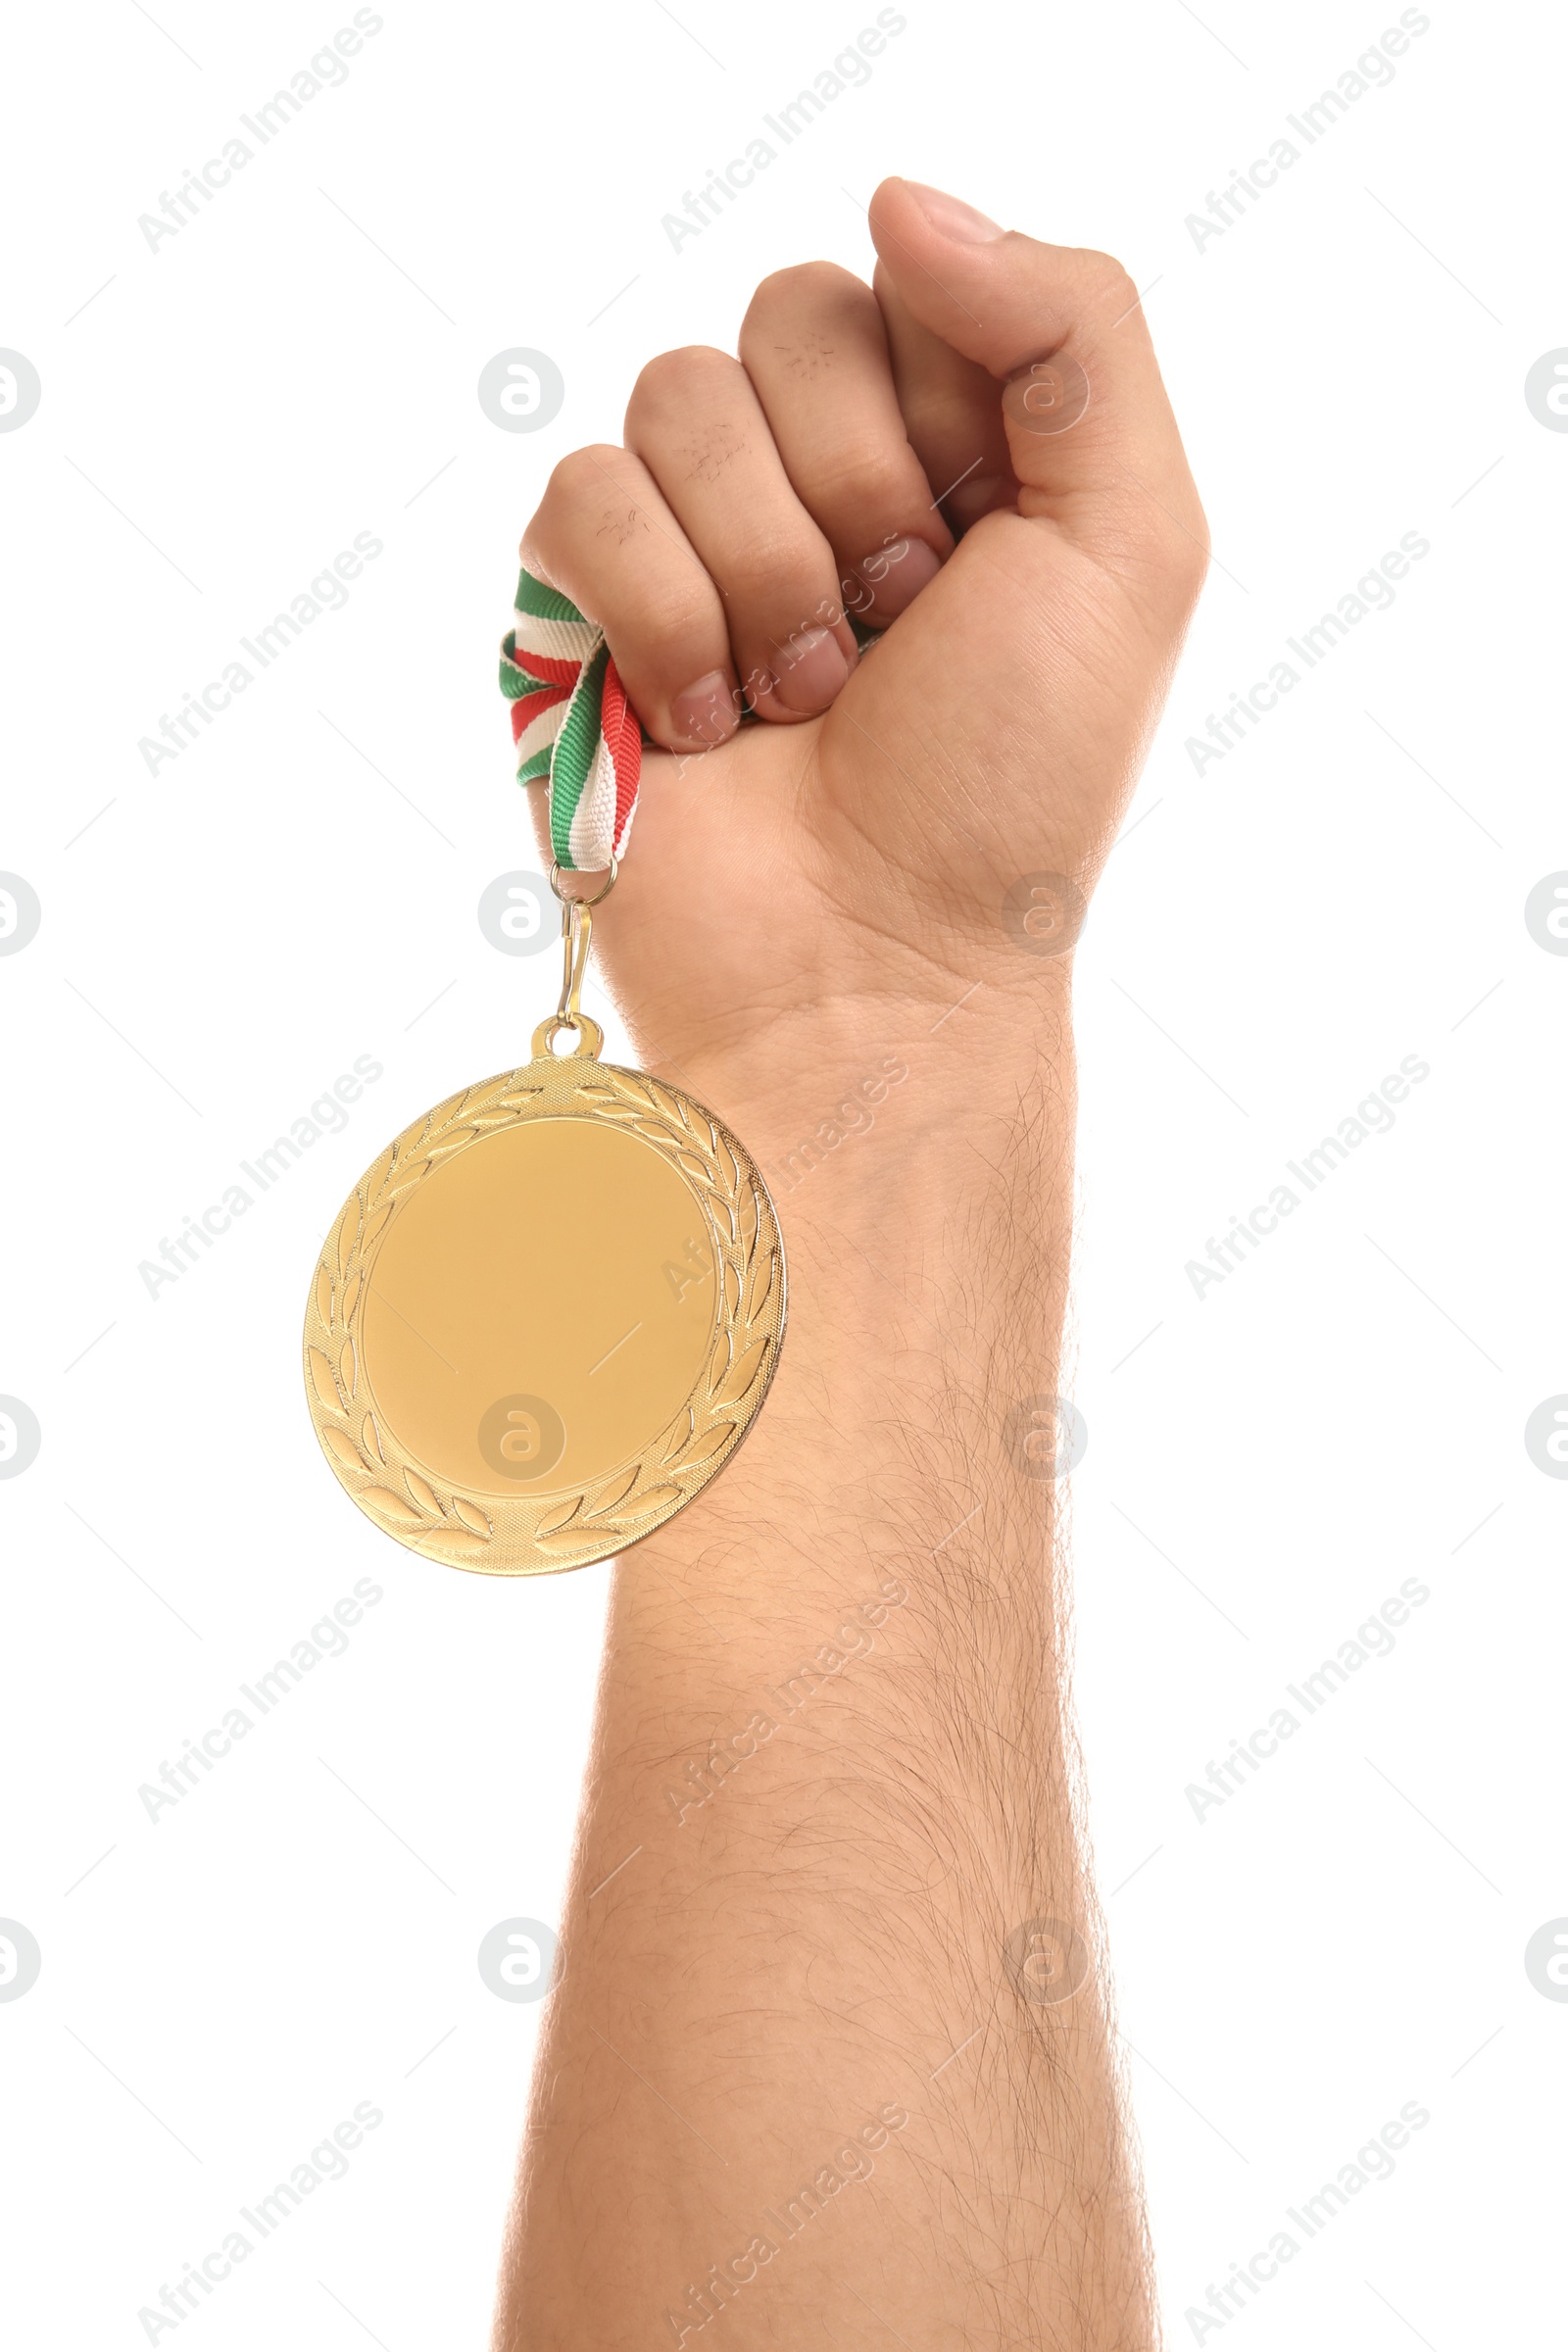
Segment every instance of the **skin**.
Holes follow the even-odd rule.
[[[641,1060],[720,1111],[774,1181],[790,1259],[791,1328],[767,1408],[721,1479],[616,1568],[593,1753],[502,2276],[494,2352],[685,2345],[1143,2349],[1157,2341],[1138,2179],[1119,2086],[1101,1933],[1077,1817],[1066,1682],[1066,1585],[1049,1466],[1071,1229],[1071,942],[1134,785],[1204,571],[1206,532],[1132,283],[1109,258],[1004,234],[952,198],[892,179],[873,198],[874,283],[811,263],[761,283],[731,356],[701,348],[662,355],[637,379],[621,448],[580,450],[558,467],[522,544],[523,563],[603,622],[629,694],[654,741],[623,874],[596,919],[595,946]],[[1024,934],[1004,907],[1020,877],[1047,876],[1044,915]],[[858,659],[845,608],[887,632]]]

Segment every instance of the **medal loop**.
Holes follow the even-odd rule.
[[[579,1011],[573,1015],[553,1014],[539,1024],[533,1033],[531,1051],[534,1059],[548,1058],[557,1060],[579,1059],[598,1060],[604,1041],[602,1027],[588,1015]],[[578,1042],[567,1054],[558,1054],[555,1051],[555,1040],[564,1030],[573,1031]]]
[[[590,907],[598,906],[607,898],[618,877],[618,859],[612,853],[608,859],[607,878],[601,889],[589,896],[573,898],[563,892],[560,885],[560,879],[563,869],[559,862],[551,864],[550,883],[554,894],[563,905],[575,904]]]

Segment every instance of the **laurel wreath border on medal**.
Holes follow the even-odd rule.
[[[766,1396],[787,1319],[785,1260],[775,1206],[748,1153],[723,1125],[674,1087],[585,1055],[550,1056],[462,1090],[404,1130],[368,1169],[327,1235],[310,1292],[303,1348],[307,1399],[322,1449],[340,1483],[374,1524],[422,1556],[482,1573],[518,1576],[559,1572],[611,1556],[652,1533],[706,1486],[738,1446]],[[398,1208],[422,1180],[454,1153],[505,1126],[572,1109],[631,1130],[687,1177],[708,1218],[719,1284],[714,1344],[683,1408],[640,1456],[576,1490],[524,1496],[468,1495],[429,1477],[379,1417],[363,1371],[363,1321],[376,1255]]]

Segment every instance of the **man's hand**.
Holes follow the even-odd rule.
[[[1156,2336],[1138,2184],[1123,2127],[1101,1931],[1074,1805],[1056,1522],[1057,1357],[1071,1232],[1072,1060],[1065,950],[1133,783],[1203,566],[1203,526],[1131,285],[1109,261],[995,232],[947,199],[890,180],[872,202],[876,290],[821,264],[769,278],[748,313],[739,363],[701,349],[655,362],[633,394],[625,450],[588,450],[559,468],[522,556],[605,628],[632,699],[658,742],[621,878],[596,934],[638,1051],[730,1118],[776,1183],[790,1264],[790,1330],[765,1410],[721,1478],[616,1568],[590,1772],[497,2315],[496,2352],[829,2346],[848,2352],[1149,2352]],[[1017,880],[1054,875],[1023,941],[1003,916]],[[844,607],[888,629],[858,662]]]
[[[867,1021],[882,1034],[888,999],[942,1009],[977,978],[1025,986],[1041,967],[1009,950],[1002,904],[1021,874],[1062,875],[1087,900],[1137,774],[1205,564],[1205,528],[1133,284],[1112,260],[1004,232],[952,198],[893,178],[873,197],[874,287],[824,262],[777,272],[760,286],[741,327],[739,360],[702,346],[664,354],[642,370],[627,410],[624,449],[589,447],[562,461],[522,544],[522,562],[603,624],[629,696],[654,741],[623,878],[595,937],[638,1046],[737,1110],[753,1093],[761,1039],[772,1078],[787,1095],[832,1037],[842,1058]],[[887,631],[859,659],[846,612]]]

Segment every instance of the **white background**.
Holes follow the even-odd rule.
[[[351,18],[327,5],[99,4],[15,22],[0,167],[11,252],[0,335],[41,372],[38,414],[0,443],[8,697],[0,861],[40,895],[39,935],[0,966],[7,1111],[0,1387],[37,1413],[42,1450],[0,1494],[6,1830],[0,1907],[39,1939],[39,1982],[1,2013],[10,2338],[28,2347],[142,2344],[138,2314],[363,2100],[385,2116],[351,2162],[175,2330],[182,2346],[479,2345],[539,2012],[488,1992],[474,1951],[498,1919],[558,1917],[609,1570],[516,1586],[443,1572],[394,1547],[349,1507],[319,1458],[298,1390],[299,1317],[319,1236],[364,1165],[416,1112],[524,1053],[556,965],[495,954],[474,920],[484,884],[533,860],[493,676],[521,526],[558,456],[618,430],[637,367],[662,347],[732,339],[757,277],[817,254],[870,272],[862,202],[890,170],[954,189],[1011,225],[1118,252],[1144,287],[1218,556],[1166,719],[1078,958],[1084,1104],[1073,1393],[1090,1440],[1072,1483],[1082,1717],[1101,1867],[1170,2330],[1408,2101],[1431,2121],[1221,2335],[1276,2348],[1535,2341],[1548,2310],[1568,2012],[1526,1981],[1526,1939],[1568,1908],[1560,1789],[1564,1485],[1526,1456],[1526,1415],[1568,1385],[1560,1235],[1564,959],[1526,932],[1526,893],[1568,862],[1561,768],[1563,437],[1527,410],[1526,369],[1568,339],[1560,247],[1562,31],[1540,13],[1436,5],[1404,58],[1237,223],[1200,247],[1185,222],[1399,17],[1373,2],[998,10],[915,0],[883,57],[717,222],[674,252],[660,221],[875,18],[869,0],[740,14],[709,0],[551,11],[391,5],[350,69],[156,252],[136,223]],[[150,1821],[136,1791],[364,1577],[383,1591],[350,1639],[178,1804]],[[1431,1076],[1243,1267],[1199,1298],[1183,1269],[1408,1054]],[[1185,1790],[1409,1577],[1431,1592],[1397,1636],[1227,1803],[1197,1818]],[[1409,531],[1431,552],[1240,748],[1196,775],[1187,742]],[[306,1158],[155,1300],[136,1269],[362,1054],[385,1073]],[[385,552],[193,746],[150,775],[137,745],[363,531]],[[565,405],[533,436],[498,431],[476,402],[479,368],[514,345],[557,360]]]

